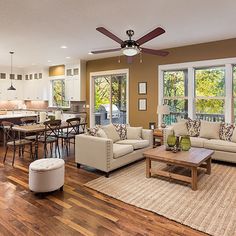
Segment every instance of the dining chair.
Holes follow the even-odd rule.
[[[21,125],[32,125],[37,124],[37,117],[24,117],[20,119],[21,123]],[[24,138],[28,140],[35,141],[36,139],[36,135],[30,133],[26,135],[25,136]]]
[[[19,157],[24,157],[24,153],[27,152],[31,153],[30,154],[30,157],[33,158],[32,145],[32,141],[16,137],[16,133],[13,129],[14,123],[6,121],[2,121],[2,127],[6,136],[6,142],[5,153],[3,161],[3,163],[5,163],[7,155],[9,148],[13,149],[13,155],[12,166],[14,166],[15,157],[16,155],[17,149],[18,147],[19,153]],[[31,147],[29,151],[25,150],[26,145],[27,146]]]
[[[44,130],[43,134],[39,136],[38,141],[39,143],[43,143],[44,145],[44,157],[47,158],[48,151],[47,149],[48,143],[50,147],[50,153],[52,158],[53,148],[53,144],[55,144],[55,156],[57,155],[57,151],[58,151],[59,159],[61,155],[60,156],[59,139],[59,134],[61,127],[60,129],[61,124],[61,120],[53,120],[51,121],[46,121],[43,123],[45,127]]]
[[[81,118],[79,117],[74,117],[76,118],[71,118],[66,120],[67,124],[66,132],[65,132],[62,130],[59,135],[59,138],[61,138],[62,149],[63,148],[65,144],[67,155],[68,157],[69,153],[70,147],[71,142],[75,147],[75,136],[80,133]]]

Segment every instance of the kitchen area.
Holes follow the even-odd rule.
[[[13,73],[12,72],[12,67],[0,66],[0,127],[2,121],[8,121],[21,126],[21,119],[27,117],[34,117],[39,124],[43,116],[45,120],[61,118],[62,122],[70,118],[81,117],[81,122],[86,122],[87,117],[86,106],[86,62],[80,61],[74,64],[61,65],[44,68],[37,67],[25,68],[14,68]],[[4,144],[4,139],[3,130],[0,128],[0,145]],[[10,90],[10,85],[14,87],[14,90]]]

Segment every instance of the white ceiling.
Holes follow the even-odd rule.
[[[69,63],[77,58],[89,60],[117,55],[120,53],[112,53],[97,55],[87,55],[90,50],[117,48],[118,44],[95,30],[96,27],[101,26],[105,27],[122,39],[126,39],[125,31],[132,28],[135,32],[134,39],[137,39],[150,31],[156,27],[160,26],[167,30],[165,34],[143,45],[150,48],[159,49],[199,43],[213,41],[230,38],[236,38],[236,13],[235,15],[236,4],[236,0],[140,0],[26,0],[0,0],[0,65],[8,65],[10,62],[9,50],[15,50],[14,65],[20,67],[31,66],[32,64],[43,65],[48,65],[64,63]],[[68,49],[60,49],[61,45],[66,45]],[[68,55],[72,59],[65,59]],[[52,61],[50,64],[48,60]]]

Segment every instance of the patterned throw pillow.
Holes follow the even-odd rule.
[[[231,140],[235,126],[233,124],[221,123],[220,128],[220,130],[219,135],[221,140],[230,141],[231,141]]]
[[[98,130],[99,132],[100,127],[96,125],[95,127],[91,128],[87,128],[87,135],[96,136],[97,136]]]
[[[127,125],[125,124],[112,124],[116,127],[115,128],[119,135],[121,140],[123,140],[127,139]]]
[[[189,117],[186,123],[188,131],[188,135],[192,137],[196,137],[199,136],[200,132],[201,121],[199,120],[191,120]]]

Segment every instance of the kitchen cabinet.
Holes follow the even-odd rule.
[[[79,65],[75,65],[71,66],[67,65],[66,68],[66,74],[68,74],[71,76],[66,76],[65,81],[65,94],[66,100],[71,101],[85,101],[86,99],[86,62],[82,61],[80,61]],[[70,71],[71,69],[71,72],[67,72]]]
[[[49,83],[47,81],[39,79],[35,80],[25,80],[24,87],[24,100],[48,100],[49,87]]]

